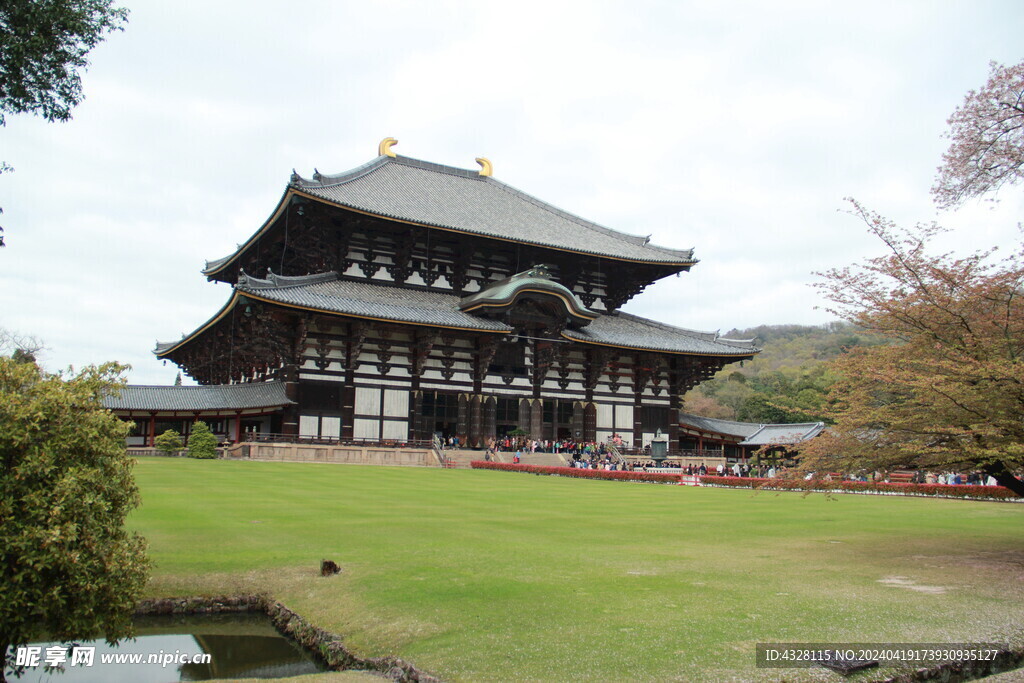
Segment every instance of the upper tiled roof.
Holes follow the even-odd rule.
[[[309,180],[293,174],[289,187],[337,205],[383,217],[466,233],[627,261],[684,265],[696,264],[692,249],[676,250],[650,244],[647,237],[630,235],[607,228],[560,209],[479,172],[398,156],[383,155],[353,170],[335,175],[317,173]],[[213,273],[232,259],[234,255],[207,262],[204,272]]]
[[[131,411],[198,411],[237,410],[278,407],[294,403],[285,396],[285,385],[278,381],[246,384],[195,386],[154,386],[128,385],[122,388],[119,396],[107,396],[104,400],[104,406],[110,410]]]
[[[296,308],[376,320],[501,333],[513,331],[511,327],[502,322],[460,311],[460,297],[451,294],[403,287],[363,280],[339,280],[334,273],[289,277],[270,274],[267,279],[254,278],[243,273],[235,286],[236,294]],[[568,338],[607,346],[700,355],[729,356],[737,358],[750,357],[758,351],[752,343],[719,338],[715,333],[693,331],[671,326],[620,312],[615,316],[599,315],[583,330],[566,330],[563,334]],[[211,325],[231,308],[234,297],[217,315],[195,332],[176,342],[158,343],[155,353],[161,357]]]

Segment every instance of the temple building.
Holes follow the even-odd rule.
[[[444,435],[475,447],[518,428],[538,439],[606,440],[616,433],[633,446],[644,446],[659,430],[669,436],[670,450],[693,438],[680,428],[680,395],[727,364],[754,357],[754,343],[676,327],[622,312],[621,307],[654,281],[688,270],[697,263],[692,250],[662,247],[575,216],[494,179],[488,160],[477,159],[481,169],[467,170],[395,155],[388,137],[374,160],[348,172],[304,178],[294,173],[268,219],[231,254],[207,263],[204,275],[231,288],[225,304],[207,322],[180,340],[157,345],[156,357],[172,361],[204,387],[175,387],[184,414],[204,419],[214,409],[223,439],[239,440],[249,431],[309,438],[406,443]],[[144,406],[139,393],[136,439],[150,443],[158,421],[171,413],[158,397]],[[184,389],[205,390],[209,401],[202,409],[186,406]],[[256,385],[263,394],[245,394]]]

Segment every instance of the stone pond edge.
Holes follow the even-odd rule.
[[[404,683],[440,683],[441,679],[420,670],[411,664],[399,658],[390,656],[367,658],[357,657],[346,648],[341,637],[311,624],[280,602],[265,594],[144,599],[137,603],[134,613],[139,616],[256,612],[266,614],[276,629],[322,659],[333,670],[364,670],[378,673],[392,680]]]

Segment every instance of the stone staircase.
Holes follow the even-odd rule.
[[[556,453],[535,453],[531,454],[527,453],[521,456],[521,464],[526,464],[542,466],[557,467],[566,467],[568,464],[564,455]],[[511,461],[511,455],[508,460]]]
[[[472,461],[478,460],[483,461],[485,451],[482,449],[448,449],[443,452],[450,463],[449,467],[463,469],[468,469]]]
[[[445,454],[451,464],[451,468],[469,468],[471,462],[476,460],[483,461],[485,451],[481,449],[446,449]],[[568,463],[562,454],[542,453],[526,453],[521,456],[520,463],[543,466],[565,467]],[[494,462],[511,464],[513,461],[514,451],[512,452],[498,452],[493,455],[492,460]]]

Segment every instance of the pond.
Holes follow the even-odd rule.
[[[326,671],[327,667],[299,645],[279,634],[265,615],[249,613],[153,616],[136,618],[136,639],[111,646],[102,640],[81,642],[82,650],[61,653],[58,643],[33,643],[38,649],[39,665],[28,667],[21,678],[8,680],[30,683],[168,683],[176,681],[197,681],[225,678],[280,678]],[[46,672],[45,665],[49,653],[51,660],[63,659],[63,671]],[[86,664],[91,655],[92,665]]]

